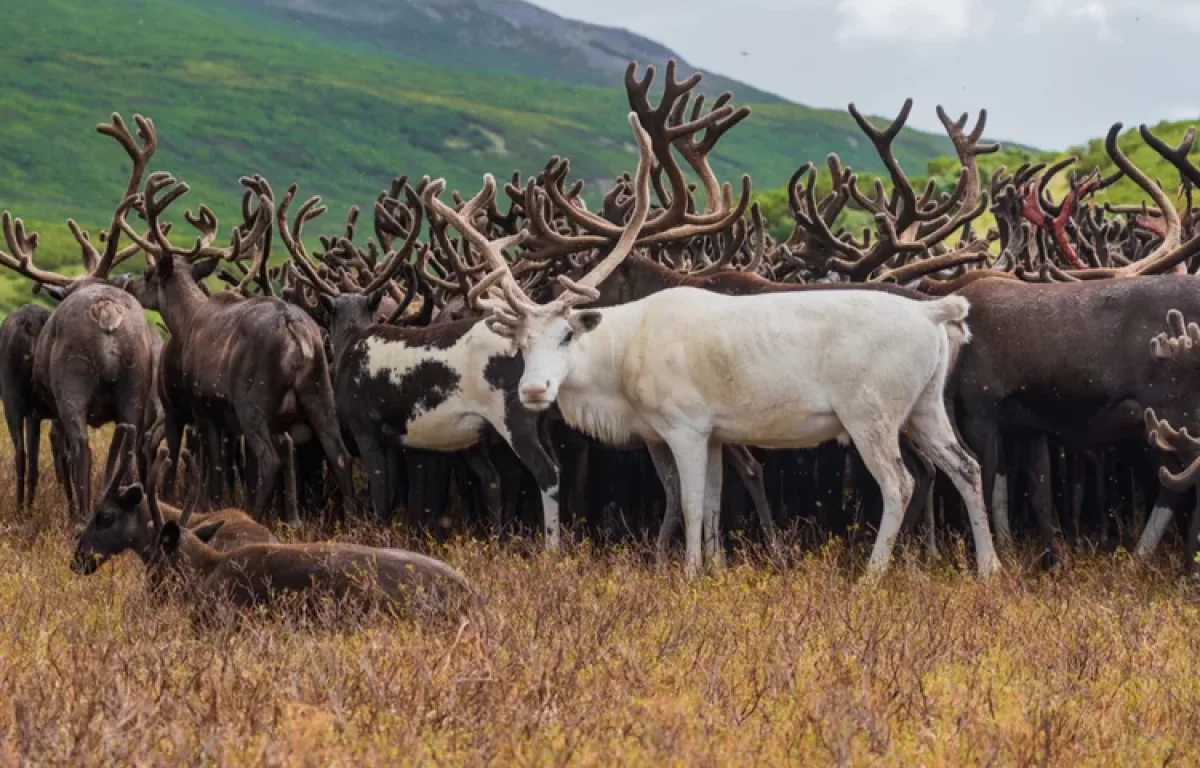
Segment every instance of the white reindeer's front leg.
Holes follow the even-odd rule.
[[[703,563],[702,537],[705,508],[705,494],[708,477],[707,467],[709,452],[708,436],[689,431],[664,436],[673,454],[680,478],[681,498],[685,528],[686,549],[685,572],[689,579],[700,575]]]

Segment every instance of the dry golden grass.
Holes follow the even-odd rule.
[[[778,765],[1187,765],[1200,761],[1200,623],[1193,589],[1177,585],[1172,573],[1140,569],[1121,557],[1082,559],[1056,576],[1010,573],[985,585],[954,564],[932,569],[905,560],[878,590],[854,585],[853,557],[835,547],[811,556],[794,552],[773,566],[749,555],[716,575],[688,584],[677,566],[659,568],[633,549],[597,552],[579,544],[558,560],[538,554],[531,545],[461,541],[433,550],[475,580],[489,604],[462,623],[428,625],[379,617],[336,632],[291,621],[257,619],[197,629],[184,604],[147,597],[140,563],[127,556],[87,578],[69,572],[70,532],[57,489],[46,487],[33,519],[18,519],[13,508],[12,471],[4,455],[0,482],[6,492],[0,509],[0,765],[356,765],[381,764]]]

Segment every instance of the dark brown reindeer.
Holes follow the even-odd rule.
[[[114,113],[112,123],[98,125],[98,131],[117,139],[134,163],[121,203],[117,206],[101,253],[72,221],[67,222],[82,249],[86,272],[81,277],[68,277],[38,268],[32,261],[38,238],[6,211],[1,220],[9,253],[0,251],[0,263],[41,285],[50,286],[61,301],[38,335],[33,357],[33,390],[40,412],[60,423],[66,448],[73,499],[78,510],[90,510],[91,452],[87,429],[115,421],[134,425],[139,437],[146,426],[147,401],[151,397],[153,335],[142,309],[133,297],[108,282],[111,269],[138,251],[136,245],[120,250],[120,235],[147,164],[157,145],[152,123],[139,115],[135,118],[142,141],[140,147],[119,116]]]
[[[1065,283],[1039,284],[993,279],[975,281],[958,292],[971,301],[973,341],[963,349],[951,386],[955,414],[964,439],[982,460],[985,500],[992,506],[1001,437],[1035,438],[1051,434],[1075,449],[1092,449],[1140,439],[1144,428],[1142,412],[1149,407],[1172,423],[1189,423],[1199,404],[1200,379],[1191,367],[1158,363],[1146,355],[1144,344],[1160,327],[1162,307],[1173,307],[1188,315],[1200,314],[1200,278],[1166,274],[1200,250],[1200,236],[1182,241],[1180,218],[1161,188],[1127,158],[1116,143],[1120,124],[1111,129],[1105,145],[1116,166],[1153,198],[1166,227],[1161,243],[1142,260],[1115,267],[1053,270]],[[1163,489],[1137,551],[1144,556],[1152,552],[1180,498],[1168,486]],[[1044,549],[1053,560],[1056,533],[1048,492],[1042,491],[1034,499]],[[1200,174],[1186,159],[1186,146],[1175,150],[1148,142],[1187,178]],[[1049,476],[1050,460],[1043,441],[1035,442],[1030,470],[1037,476]]]
[[[283,462],[279,454],[279,435],[305,424],[314,432],[336,477],[342,497],[342,514],[352,506],[352,487],[348,455],[342,442],[320,328],[303,310],[276,297],[244,296],[240,290],[224,291],[210,297],[200,287],[192,271],[206,259],[238,260],[254,252],[254,263],[243,282],[242,289],[265,268],[267,251],[262,241],[273,221],[274,207],[269,188],[261,178],[242,180],[258,199],[251,218],[234,231],[232,244],[224,250],[212,247],[217,225],[214,216],[193,249],[180,249],[170,242],[158,221],[164,209],[188,191],[188,186],[163,172],[149,177],[146,195],[136,202],[149,224],[149,236],[139,241],[151,264],[137,289],[145,304],[160,311],[171,334],[162,352],[163,388],[170,404],[191,415],[202,433],[207,457],[222,455],[222,434],[241,433],[255,465],[257,484],[253,496],[253,517],[262,522],[278,488]],[[223,483],[220,461],[210,461],[209,497],[220,499]]]
[[[225,598],[238,607],[271,606],[287,607],[286,597],[299,598],[304,609],[319,611],[332,600],[335,605],[358,611],[377,606],[401,615],[451,614],[477,599],[467,578],[443,562],[411,551],[340,543],[287,544],[256,544],[223,553],[206,543],[224,526],[220,521],[190,529],[183,523],[168,522],[164,525],[161,545],[165,557],[185,565],[198,584],[199,594],[208,601]]]
[[[38,336],[51,315],[49,310],[39,305],[29,304],[8,315],[0,325],[0,395],[10,436],[13,443],[18,508],[22,510],[33,505],[39,480],[39,455],[41,423],[47,416],[39,407],[33,388],[34,352]],[[59,461],[57,446],[55,446],[56,467]]]
[[[158,578],[161,563],[157,548],[163,522],[182,523],[193,529],[219,522],[223,524],[209,542],[216,550],[229,551],[251,544],[276,542],[275,536],[240,509],[225,509],[206,514],[194,514],[203,494],[199,466],[186,449],[181,454],[192,475],[191,495],[183,509],[166,504],[158,499],[158,481],[172,466],[166,447],[161,447],[144,486],[140,482],[124,483],[135,456],[134,431],[130,425],[119,425],[114,435],[110,455],[111,469],[99,502],[85,530],[79,536],[70,566],[77,574],[91,574],[113,557],[127,551],[134,551],[153,572],[153,577]]]

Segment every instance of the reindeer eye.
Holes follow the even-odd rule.
[[[106,511],[101,511],[96,514],[95,520],[96,526],[100,528],[106,528],[110,526],[114,523],[114,516],[110,513]]]
[[[568,329],[559,345],[561,346],[565,346],[569,344],[574,338],[574,334],[573,330]]]

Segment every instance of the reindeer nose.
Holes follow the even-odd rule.
[[[543,382],[526,384],[522,389],[522,396],[528,400],[538,400],[544,398],[550,387],[550,382],[547,380]]]

